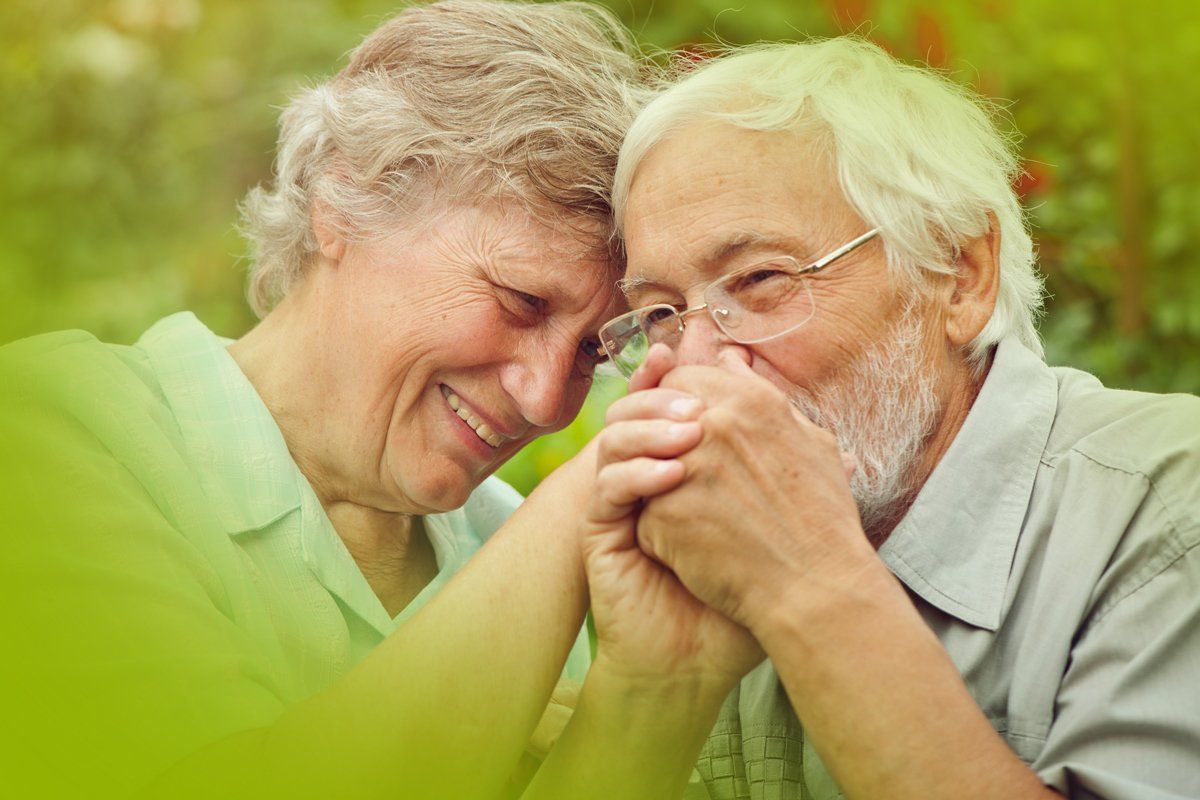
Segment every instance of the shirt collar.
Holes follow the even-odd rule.
[[[300,495],[294,476],[295,466],[279,428],[257,392],[226,349],[229,340],[216,336],[188,311],[160,319],[135,345],[147,354],[174,415],[203,491],[214,500],[214,510],[229,534],[261,529],[300,506]]]
[[[136,345],[147,354],[175,418],[199,481],[227,533],[234,536],[262,529],[294,511],[300,509],[300,548],[303,560],[320,582],[384,637],[432,596],[464,562],[469,554],[459,532],[471,529],[461,508],[423,518],[439,566],[438,575],[398,617],[390,620],[332,525],[303,474],[293,460],[274,418],[227,349],[230,340],[216,336],[189,311],[162,319],[143,335]]]
[[[1044,362],[1011,335],[998,345],[990,371],[960,431],[918,494],[914,503],[878,553],[894,574],[925,601],[968,624],[994,631],[999,625],[1015,551],[1035,479],[1057,408],[1057,380]]]

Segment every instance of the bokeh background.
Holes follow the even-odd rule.
[[[219,334],[238,337],[255,321],[242,298],[246,249],[234,230],[236,203],[250,187],[269,177],[278,108],[297,87],[339,69],[349,48],[399,6],[387,0],[3,0],[0,14],[0,342],[59,328],[84,328],[111,342],[132,342],[154,319],[189,308]],[[606,3],[655,51],[683,49],[686,58],[701,59],[714,41],[734,44],[855,32],[870,37],[904,60],[927,63],[1005,103],[1021,141],[1026,173],[1017,186],[1030,211],[1050,296],[1042,329],[1050,361],[1095,372],[1109,385],[1158,391],[1200,392],[1200,15],[1191,2],[1042,0],[742,0],[732,9],[733,0],[610,0]],[[530,446],[501,473],[525,492],[591,435],[621,385],[601,380],[579,420],[568,430]]]

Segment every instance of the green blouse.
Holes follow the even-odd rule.
[[[337,535],[307,480],[298,469],[274,420],[219,338],[188,312],[161,319],[132,348],[105,344],[78,330],[44,335],[0,348],[0,476],[4,558],[0,562],[5,650],[0,684],[18,694],[4,703],[12,742],[0,748],[46,797],[67,791],[89,796],[132,789],[193,750],[242,730],[270,725],[286,707],[330,685],[397,628],[443,586],[522,501],[518,492],[494,477],[484,482],[461,509],[424,518],[440,572],[395,619],[388,615]],[[589,661],[586,637],[580,636],[568,660],[565,676],[580,681]]]

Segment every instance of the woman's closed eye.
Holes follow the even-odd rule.
[[[537,319],[545,314],[548,304],[546,300],[533,294],[509,287],[501,287],[506,300],[506,305],[515,313],[524,319],[533,320]]]

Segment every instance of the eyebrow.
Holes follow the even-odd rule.
[[[782,235],[770,235],[753,232],[738,232],[711,246],[698,258],[698,263],[708,268],[713,268],[749,251],[768,249],[784,250],[792,255],[802,253],[805,249],[802,242],[794,237]]]
[[[808,249],[800,239],[783,235],[770,235],[746,231],[733,233],[706,248],[695,262],[699,266],[706,272],[712,272],[719,266],[745,253],[757,250],[782,250],[804,262],[808,255]],[[628,297],[633,292],[643,286],[657,283],[641,275],[621,278],[617,283],[618,289]]]

